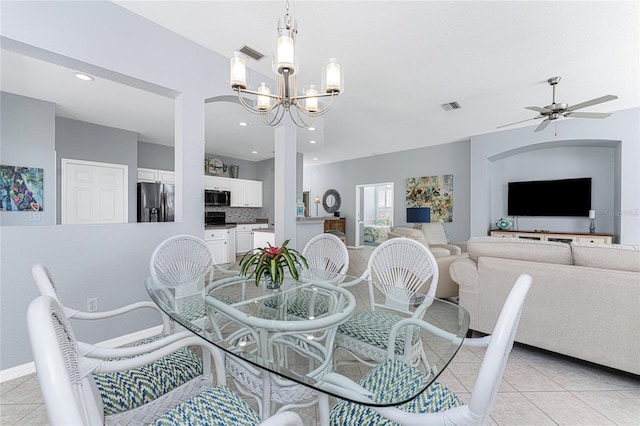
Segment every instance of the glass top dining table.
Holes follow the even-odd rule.
[[[371,296],[383,300],[384,296],[377,293],[372,283],[365,279],[315,270],[304,270],[297,280],[287,276],[279,289],[268,289],[263,281],[257,286],[253,277],[240,276],[237,263],[217,266],[214,276],[196,280],[171,274],[151,275],[144,284],[152,300],[174,321],[237,359],[243,360],[263,371],[269,372],[328,395],[372,406],[398,405],[414,398],[425,390],[447,366],[459,349],[469,328],[469,313],[450,301],[434,299],[421,319],[430,325],[425,329],[412,328],[422,343],[430,367],[424,369],[420,387],[406,386],[406,392],[400,392],[391,399],[378,401],[356,384],[372,367],[359,362],[336,349],[335,342],[340,325],[346,322],[354,313],[372,311]],[[423,295],[415,294],[412,299],[416,305]]]

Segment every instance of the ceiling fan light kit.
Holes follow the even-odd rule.
[[[524,108],[540,113],[536,117],[501,126],[499,128],[510,126],[532,120],[540,119],[544,119],[536,128],[533,132],[538,132],[543,130],[548,126],[550,122],[555,120],[561,117],[576,118],[603,119],[609,117],[612,113],[579,112],[575,112],[576,110],[613,100],[618,99],[616,95],[607,95],[577,104],[570,106],[568,103],[556,102],[555,96],[556,86],[562,78],[560,76],[552,77],[547,80],[548,84],[552,86],[553,90],[552,99],[552,103],[544,107],[531,106]]]
[[[246,63],[247,56],[236,51],[230,59],[230,87],[238,93],[239,102],[250,112],[262,115],[264,123],[273,126],[279,125],[286,111],[294,122],[298,127],[308,127],[314,117],[325,114],[332,106],[334,97],[343,92],[343,77],[341,65],[335,58],[330,58],[323,68],[322,88],[312,85],[306,86],[303,91],[304,95],[299,95],[297,80],[298,63],[295,50],[295,42],[297,31],[297,22],[290,17],[288,0],[286,6],[286,11],[283,21],[278,20],[277,36],[272,69],[277,74],[275,94],[271,92],[271,88],[264,82],[254,91],[248,89]],[[321,97],[329,97],[328,105],[323,106],[318,102]],[[244,97],[248,95],[255,98],[253,106]]]

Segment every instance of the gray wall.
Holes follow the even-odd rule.
[[[20,166],[43,169],[43,200],[39,200],[43,206],[39,222],[28,222],[28,213],[21,211],[0,211],[0,222],[3,226],[18,225],[50,225],[55,224],[56,217],[55,174],[55,104],[35,99],[4,92],[0,92],[0,165]]]
[[[172,147],[156,144],[140,141],[138,141],[137,148],[137,167],[173,171],[175,170],[175,149]]]
[[[447,235],[452,241],[466,240],[470,234],[469,226],[470,204],[470,170],[469,166],[470,158],[469,140],[418,149],[324,165],[305,167],[304,172],[304,187],[310,190],[311,200],[317,195],[321,197],[327,189],[335,189],[340,193],[342,202],[339,210],[341,217],[345,217],[348,245],[354,245],[355,231],[355,205],[356,185],[374,184],[389,182],[394,182],[394,217],[396,226],[406,225],[406,178],[450,174],[454,174],[453,209],[453,222],[444,224]],[[320,204],[320,216],[327,215]]]
[[[61,180],[61,158],[128,165],[128,204],[129,208],[128,221],[133,222],[137,221],[136,212],[137,199],[136,184],[137,180],[138,148],[137,133],[124,130],[60,117],[56,117],[55,142],[57,154],[57,195],[60,200]],[[58,202],[58,220],[60,224],[61,212],[61,206]]]
[[[13,50],[56,62],[104,78],[110,78],[165,95],[168,90],[175,92],[176,188],[179,217],[175,223],[100,225],[53,225],[53,219],[45,226],[9,226],[3,221],[0,231],[1,266],[0,271],[0,325],[1,329],[0,366],[2,370],[32,361],[25,318],[28,304],[37,294],[30,273],[31,264],[42,261],[51,269],[65,304],[83,310],[87,298],[97,296],[102,311],[147,298],[143,280],[149,275],[148,262],[154,247],[168,236],[179,234],[203,235],[203,169],[204,153],[201,145],[192,142],[204,140],[204,99],[229,93],[224,77],[227,67],[226,58],[210,51],[110,2],[3,2],[0,26],[3,46],[10,45]],[[159,317],[149,312],[129,314],[122,320],[108,321],[101,327],[78,324],[74,326],[78,339],[89,342],[97,342],[160,324]],[[31,137],[19,139],[11,151],[6,151],[3,132],[2,153],[15,151],[15,156],[6,160],[13,162],[23,157],[34,159],[33,166],[44,165],[46,179],[54,169],[54,111],[50,104],[49,124],[43,136],[48,142]],[[28,131],[41,124],[31,121],[23,127]],[[162,49],[149,49],[149,39]],[[52,200],[56,189],[52,187],[50,191]],[[134,145],[133,159],[138,150]],[[191,73],[184,70],[200,70]]]

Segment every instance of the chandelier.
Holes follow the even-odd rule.
[[[302,92],[298,92],[297,76],[298,66],[295,48],[295,42],[297,31],[297,22],[290,17],[288,0],[283,21],[278,20],[276,47],[273,59],[273,71],[277,74],[275,92],[263,81],[255,92],[247,88],[246,56],[236,50],[230,60],[230,87],[238,93],[239,102],[250,112],[262,115],[264,123],[273,126],[278,125],[287,111],[293,122],[299,127],[308,127],[314,117],[323,115],[332,107],[334,97],[342,92],[342,76],[341,67],[335,58],[330,58],[323,68],[323,80],[321,89],[313,85],[306,86]],[[319,102],[319,98],[329,97],[328,105],[322,106]],[[244,96],[253,97],[253,106]]]

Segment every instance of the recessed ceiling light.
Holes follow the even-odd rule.
[[[309,127],[308,130],[310,131],[314,131],[317,129],[314,127]]]
[[[252,154],[258,154],[258,151],[252,150],[254,151],[251,151]]]
[[[309,142],[310,144],[314,144],[317,142],[314,140],[310,140]]]
[[[313,160],[316,161],[318,160],[318,157],[313,157]]]
[[[239,122],[238,125],[240,126],[244,126],[242,127],[249,125],[245,122]]]
[[[79,79],[85,81],[92,81],[95,79],[91,76],[83,73],[77,72],[73,74],[75,75],[74,76]]]

